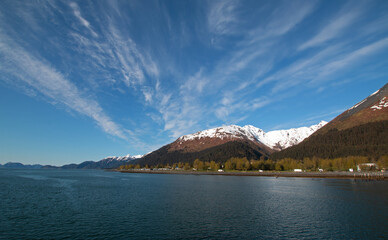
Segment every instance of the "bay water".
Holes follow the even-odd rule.
[[[388,239],[388,181],[369,182],[344,179],[276,178],[270,177],[188,175],[123,173],[98,170],[19,170],[0,169],[0,239]]]

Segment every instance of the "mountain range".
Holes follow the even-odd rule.
[[[210,129],[179,137],[176,141],[144,156],[140,155],[133,156],[129,155],[118,157],[114,156],[108,157],[98,161],[86,161],[79,164],[69,164],[59,167],[47,165],[24,165],[20,163],[8,163],[4,165],[0,165],[0,168],[40,168],[51,169],[55,168],[68,169],[110,169],[117,168],[122,165],[137,163],[144,165],[148,164],[153,165],[180,162],[192,162],[197,158],[209,160],[214,158],[226,160],[232,157],[241,156],[239,157],[247,156],[251,158],[268,158],[271,153],[284,149],[297,144],[323,126],[328,123],[323,121],[318,124],[307,127],[294,128],[286,130],[279,130],[266,132],[251,125],[247,125],[243,127],[232,125]]]
[[[141,155],[133,156],[129,155],[119,157],[113,156],[107,157],[103,159],[96,162],[94,161],[86,161],[79,164],[71,164],[65,165],[60,168],[64,169],[110,169],[117,168],[122,165],[128,164],[132,162],[137,159],[142,157]]]
[[[38,164],[28,165],[30,164],[25,165],[21,163],[17,162],[10,162],[6,163],[4,165],[0,164],[0,168],[16,168],[21,169],[19,168],[30,169],[39,169],[45,167],[42,165]]]
[[[119,157],[113,156],[107,157],[101,160],[97,161],[86,161],[79,164],[70,164],[64,165],[60,167],[48,165],[42,165],[38,164],[32,165],[26,165],[19,163],[10,162],[3,165],[0,164],[0,168],[13,168],[22,169],[20,168],[29,169],[66,169],[109,169],[118,168],[119,166],[131,163],[135,160],[142,157],[141,155],[132,156],[128,154],[128,155]]]
[[[249,125],[242,127],[236,125],[232,125],[215,128],[202,131],[192,134],[179,137],[173,144],[173,148],[178,150],[182,148],[183,145],[186,149],[190,145],[195,150],[201,149],[205,148],[201,146],[211,147],[212,143],[212,139],[217,139],[226,142],[236,140],[249,140],[259,145],[263,144],[272,151],[279,151],[281,150],[297,144],[328,123],[322,120],[319,124],[308,127],[293,128],[288,130],[281,130],[271,131],[266,133],[262,129]]]
[[[192,134],[181,136],[173,142],[143,156],[134,156],[128,155],[120,157],[108,157],[96,162],[92,161],[87,161],[80,164],[69,164],[58,168],[66,169],[95,169],[116,168],[122,165],[131,164],[150,165],[155,166],[183,162],[193,163],[195,159],[208,162],[214,160],[218,162],[224,162],[233,157],[252,159],[269,159],[275,160],[290,158],[302,160],[307,157],[332,158],[350,156],[364,156],[376,158],[380,156],[388,156],[388,83],[386,85],[352,107],[348,109],[328,123],[324,121],[312,126],[265,132],[261,129],[250,125],[242,126],[232,125],[219,127],[205,130]],[[0,167],[25,168],[57,168],[59,167],[36,165],[23,165],[19,163],[8,163]]]
[[[235,125],[226,126],[210,129],[179,137],[177,140],[159,149],[144,156],[135,162],[141,165],[163,165],[176,163],[180,162],[184,163],[186,162],[193,163],[195,159],[199,159],[203,161],[208,161],[215,160],[220,162],[224,162],[233,157],[246,157],[249,159],[258,159],[262,158],[266,159],[274,152],[282,150],[299,143],[319,129],[327,123],[323,121],[318,124],[308,127],[294,128],[287,130],[281,130],[266,132],[251,125],[247,125],[242,127]]]

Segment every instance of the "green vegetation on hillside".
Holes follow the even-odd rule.
[[[297,168],[306,170],[311,171],[317,171],[318,169],[322,169],[326,171],[348,171],[350,168],[357,169],[357,165],[359,164],[372,162],[377,164],[380,169],[384,168],[388,168],[388,156],[383,156],[377,159],[373,160],[363,156],[350,156],[346,157],[343,157],[331,159],[317,158],[318,157],[309,158],[307,157],[302,160],[298,160],[290,158],[281,159],[275,162],[275,170],[279,171],[283,171],[283,170],[287,171],[292,170]]]
[[[365,124],[355,127],[339,131],[336,129],[332,129],[323,134],[316,134],[311,136],[300,144],[272,154],[270,159],[278,160],[288,158],[302,160],[307,157],[311,158],[314,157],[335,159],[333,158],[352,156],[363,156],[377,159],[381,156],[388,155],[388,121],[379,121]]]
[[[245,157],[248,159],[254,159],[267,158],[268,156],[261,148],[254,144],[249,142],[237,141],[232,141],[221,145],[206,149],[202,151],[196,152],[170,151],[168,145],[163,147],[158,150],[147,155],[138,161],[138,165],[139,164],[143,166],[148,165],[156,166],[159,165],[163,165],[163,166],[175,164],[180,162],[183,163],[188,163],[192,166],[196,159],[206,162],[216,161],[218,163],[225,163],[228,159],[236,157],[237,158],[241,158]]]
[[[382,156],[377,159],[372,160],[367,157],[359,156],[349,156],[349,157],[326,159],[314,157],[312,158],[305,158],[302,160],[298,160],[290,158],[281,159],[277,161],[260,159],[262,160],[248,160],[246,157],[242,158],[231,158],[224,163],[223,164],[215,161],[202,161],[197,159],[191,164],[187,162],[185,163],[180,162],[166,165],[159,164],[154,166],[145,165],[145,166],[131,164],[122,166],[118,169],[122,170],[139,169],[143,167],[148,169],[161,168],[185,170],[190,170],[195,169],[199,171],[216,171],[221,168],[228,171],[249,171],[266,170],[287,171],[291,171],[294,169],[301,169],[309,171],[317,171],[322,168],[325,171],[348,171],[350,168],[357,169],[357,164],[373,162],[378,165],[379,169],[388,168],[388,156]]]
[[[388,121],[370,122],[369,123],[343,130],[332,129],[324,133],[318,133],[313,135],[298,145],[273,154],[269,158],[263,149],[256,145],[249,142],[236,141],[230,142],[201,151],[195,152],[171,151],[168,145],[148,155],[136,162],[137,165],[129,165],[121,166],[120,169],[159,168],[163,168],[185,170],[192,170],[193,168],[199,171],[216,171],[221,168],[227,171],[242,171],[263,170],[290,171],[294,169],[302,169],[308,171],[317,171],[322,168],[325,171],[346,171],[351,168],[356,169],[358,164],[370,162],[377,163],[380,168],[388,168]]]

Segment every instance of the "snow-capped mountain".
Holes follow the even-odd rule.
[[[298,144],[317,130],[324,126],[328,122],[322,121],[318,124],[307,127],[294,128],[286,130],[279,130],[266,132],[259,128],[255,127],[251,125],[247,125],[242,127],[236,125],[232,125],[215,128],[202,131],[196,133],[183,136],[177,139],[178,144],[181,145],[185,142],[190,141],[200,141],[199,144],[204,144],[205,139],[211,138],[217,138],[223,140],[234,140],[238,139],[245,140],[249,140],[254,142],[263,144],[268,147],[274,150],[278,151],[289,147]]]
[[[132,156],[129,154],[128,154],[124,156],[110,156],[105,158],[99,161],[104,161],[108,162],[113,161],[129,161],[137,159],[142,157],[144,155],[136,155]]]
[[[187,135],[181,136],[175,141],[165,146],[144,156],[136,162],[141,165],[145,165],[172,164],[180,162],[183,163],[187,162],[192,163],[197,159],[204,161],[209,161],[224,162],[233,157],[241,158],[245,157],[248,159],[267,159],[272,153],[299,143],[327,123],[322,121],[321,123],[308,127],[304,127],[286,130],[281,130],[266,132],[261,129],[248,125],[243,127],[235,125],[226,126],[210,129]]]
[[[251,131],[258,134],[255,134],[256,139],[266,145],[275,150],[281,150],[298,144],[322,127],[328,123],[326,121],[322,121],[315,125],[308,127],[293,128],[286,130],[280,130],[270,131],[266,133],[260,129],[260,131],[255,131],[256,128],[252,126],[244,126],[246,127],[250,127]]]
[[[142,155],[131,156],[129,154],[125,156],[118,156],[120,157],[113,156],[107,157],[101,160],[96,162],[92,161],[86,161],[79,164],[70,164],[62,166],[61,168],[68,169],[107,169],[116,168],[122,165],[131,163],[132,162],[137,159],[142,157]]]

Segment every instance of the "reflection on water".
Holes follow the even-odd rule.
[[[354,182],[353,180],[255,177],[130,174],[92,170],[0,170],[0,210],[0,239],[63,238],[96,238],[100,239],[135,238],[156,238],[160,239],[183,238],[197,239],[201,238],[220,239],[240,238],[249,239],[257,238],[272,239],[286,238],[331,239],[367,239],[387,238],[388,192],[388,185],[387,181],[373,182]]]

